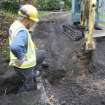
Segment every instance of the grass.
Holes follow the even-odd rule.
[[[100,19],[105,21],[105,14],[103,14],[99,16]],[[105,22],[101,22],[103,23],[99,23],[100,26],[105,26]]]
[[[103,14],[99,16],[100,18],[105,19],[105,14]]]
[[[47,11],[39,11],[39,17],[43,17],[48,15],[50,13]]]
[[[105,28],[105,23],[103,22],[104,23],[99,23],[99,26],[104,26]]]
[[[8,16],[12,16],[17,15],[15,13],[8,11],[2,9],[1,11],[0,9],[0,11],[4,13]]]

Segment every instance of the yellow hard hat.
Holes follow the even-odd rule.
[[[22,16],[27,17],[31,20],[37,22],[39,21],[38,13],[37,9],[33,6],[29,4],[25,4],[27,5],[23,5],[18,12],[19,15]]]

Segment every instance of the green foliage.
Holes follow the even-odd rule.
[[[65,4],[64,9],[68,10],[69,9],[71,8],[71,0],[37,0],[37,7],[41,10],[59,10],[60,8],[60,2],[63,1],[64,1]]]
[[[13,13],[17,13],[17,11],[19,7],[18,1],[17,3],[15,0],[9,0],[7,1],[3,1],[1,4],[1,8],[5,10]]]
[[[31,1],[33,4],[34,5],[38,7],[38,9],[43,10],[49,11],[50,10],[60,10],[60,2],[63,1],[64,1],[65,4],[63,9],[68,10],[70,10],[71,6],[71,0],[31,0]],[[19,0],[5,0],[1,2],[0,8],[4,9],[5,10],[13,13],[17,13],[17,11],[19,7]],[[28,1],[30,0],[26,0]],[[25,3],[25,0],[24,1]]]
[[[65,8],[68,10],[71,8],[72,0],[63,0],[65,3]]]
[[[38,0],[37,3],[37,7],[41,10],[57,10],[59,7],[59,0]]]
[[[0,51],[1,49],[6,47],[8,40],[8,35],[9,37],[8,33],[8,30],[10,26],[10,25],[13,21],[14,20],[14,16],[6,13],[5,11],[0,11]]]
[[[53,1],[49,0],[48,5],[48,10],[56,10],[60,9],[59,0],[51,0]]]

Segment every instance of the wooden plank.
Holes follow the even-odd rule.
[[[103,32],[95,32],[93,35],[94,38],[101,37],[105,37],[105,31],[101,31]]]

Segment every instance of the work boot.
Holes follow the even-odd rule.
[[[45,61],[43,61],[41,65],[43,69],[44,68],[49,68],[49,64]]]
[[[41,76],[39,75],[41,74],[39,70],[36,70],[35,73],[35,77]]]

